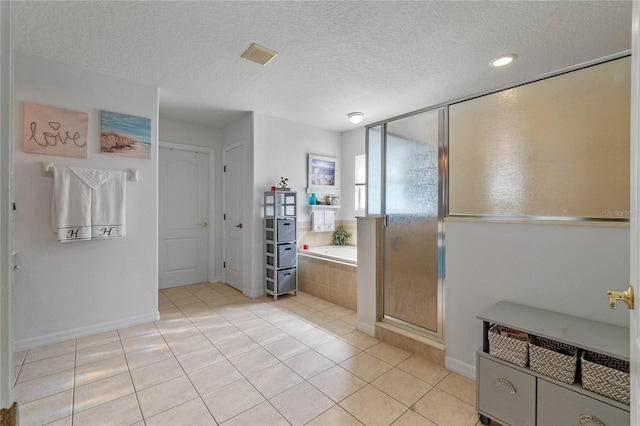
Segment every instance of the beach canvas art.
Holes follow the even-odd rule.
[[[108,154],[150,159],[151,157],[151,119],[124,114],[106,111],[101,111],[101,153]]]
[[[72,157],[87,158],[88,122],[88,113],[24,102],[24,111],[23,152]]]

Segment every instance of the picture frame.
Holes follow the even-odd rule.
[[[338,165],[337,158],[333,157],[310,154],[308,156],[308,190],[318,192],[337,189]]]

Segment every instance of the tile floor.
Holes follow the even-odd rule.
[[[225,284],[202,283],[159,291],[160,321],[104,333],[17,353],[15,357],[15,395],[19,403],[21,425],[257,425],[479,425],[475,411],[475,382],[412,354],[355,330],[356,316],[354,312],[306,294],[284,297],[275,302],[270,298],[250,299]]]

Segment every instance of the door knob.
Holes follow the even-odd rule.
[[[204,221],[206,222],[203,222],[199,225],[202,227],[206,228],[208,226],[208,222]]]
[[[243,228],[243,224],[241,223],[237,225],[234,227],[242,229]]]
[[[620,300],[626,303],[630,310],[634,310],[634,291],[632,286],[630,285],[626,291],[620,291],[608,290],[609,301],[611,310],[616,308],[616,301]]]

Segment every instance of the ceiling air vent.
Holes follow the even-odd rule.
[[[241,57],[261,65],[265,65],[273,59],[277,54],[275,51],[268,49],[255,43],[253,43],[241,56]]]

